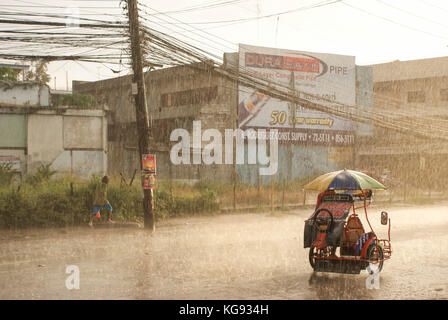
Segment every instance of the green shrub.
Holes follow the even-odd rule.
[[[0,187],[0,228],[53,227],[75,226],[87,223],[93,208],[94,194],[97,184],[101,183],[101,177],[94,177],[88,182],[79,182],[68,179],[44,179],[47,171],[44,167],[38,175],[43,179],[37,178],[27,179],[20,189],[9,187]],[[210,190],[203,190],[181,194],[171,193],[167,185],[154,191],[154,198],[156,219],[158,219],[216,211],[219,207],[215,192]],[[122,185],[111,181],[108,187],[108,198],[113,208],[113,219],[117,221],[143,221],[142,189],[137,183],[133,186]],[[106,214],[102,214],[101,219],[105,220]]]
[[[215,192],[210,190],[204,190],[197,194],[185,195],[174,195],[167,191],[161,190],[155,192],[154,196],[155,198],[155,211],[159,219],[160,218],[174,217],[188,215],[197,215],[206,212],[216,212],[219,208],[219,204]]]
[[[0,164],[0,187],[2,187],[9,186],[11,183],[14,176],[17,172],[15,169],[12,169],[12,163],[3,163],[5,164]]]
[[[88,94],[83,94],[75,93],[73,94],[67,94],[59,96],[57,100],[57,105],[60,106],[73,106],[77,107],[81,109],[90,109],[95,107],[96,105],[96,101],[94,97],[92,95]]]
[[[57,171],[55,171],[50,168],[52,164],[42,164],[37,170],[35,174],[27,176],[26,181],[30,184],[34,186],[38,186],[41,184],[49,181],[53,175],[57,173]]]

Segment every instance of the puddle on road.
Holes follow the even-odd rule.
[[[365,285],[367,274],[364,270],[360,275],[346,275],[321,273],[313,274],[308,262],[308,249],[303,249],[303,222],[309,215],[308,211],[274,217],[263,214],[230,215],[172,220],[160,223],[156,233],[152,235],[142,229],[101,229],[93,230],[82,228],[59,230],[40,230],[0,233],[0,299],[7,299],[443,299],[447,298],[448,269],[446,259],[448,252],[448,237],[438,226],[448,224],[448,217],[440,212],[446,212],[448,207],[431,207],[395,208],[388,209],[392,223],[392,244],[394,252],[391,260],[386,262],[380,277],[380,290],[368,290]],[[65,281],[68,276],[65,272],[68,265],[77,265],[80,270],[80,290],[66,290]],[[430,219],[423,218],[429,209],[435,212]],[[430,232],[436,228],[438,232]]]

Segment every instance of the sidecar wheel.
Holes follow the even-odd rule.
[[[311,247],[309,251],[309,262],[311,266],[313,269],[314,271],[315,267],[314,251],[314,247]]]
[[[384,255],[383,250],[381,246],[374,243],[372,243],[369,247],[367,251],[367,255],[366,257],[370,265],[370,262],[378,267],[378,272],[382,272],[381,271],[383,267],[384,259]],[[366,267],[367,268],[368,264]]]

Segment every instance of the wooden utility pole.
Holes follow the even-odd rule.
[[[137,2],[136,0],[127,0],[128,9],[129,25],[131,44],[132,60],[133,74],[133,92],[135,101],[136,119],[138,134],[138,143],[140,158],[140,165],[142,170],[142,154],[150,154],[151,121],[148,113],[145,88],[142,58],[142,52],[140,44],[140,38]],[[147,229],[151,229],[155,232],[155,223],[154,210],[153,193],[153,189],[143,189],[143,195],[144,227]],[[137,92],[134,91],[135,86],[137,87]]]

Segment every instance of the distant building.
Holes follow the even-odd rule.
[[[185,181],[193,181],[206,180],[218,182],[228,182],[233,180],[234,165],[224,164],[207,164],[173,165],[170,160],[170,149],[174,143],[169,141],[172,130],[179,128],[187,129],[191,134],[193,121],[202,121],[202,130],[211,128],[218,129],[224,138],[224,130],[237,128],[238,124],[237,112],[239,87],[236,81],[224,75],[206,63],[199,63],[157,70],[145,73],[145,79],[148,107],[152,119],[153,129],[153,141],[151,141],[151,151],[157,154],[157,174],[159,178],[169,178]],[[72,87],[74,93],[92,94],[101,103],[106,103],[110,109],[108,116],[108,169],[111,174],[131,177],[140,170],[140,164],[134,98],[131,92],[132,75],[93,82],[73,81]],[[354,149],[352,145],[344,145],[303,143],[293,145],[279,144],[279,168],[274,177],[275,181],[295,180],[334,170],[353,167],[354,163]],[[366,108],[373,108],[372,94],[373,86],[371,68],[354,66],[348,71],[353,77],[353,92],[349,92],[355,98],[353,103]],[[236,165],[238,180],[249,184],[267,183],[271,181],[269,176],[262,176],[259,181],[258,164]],[[355,124],[353,135],[372,135],[371,127],[361,124]],[[224,55],[224,66],[234,65],[238,59],[238,53],[230,53]],[[320,70],[331,70],[326,67]]]
[[[396,115],[396,120],[411,121],[418,118],[426,120],[428,127],[435,120],[448,120],[448,57],[435,58],[406,61],[396,61],[371,66],[373,70],[374,92],[374,110]],[[375,126],[373,138],[364,139],[359,145],[357,153],[357,164],[375,170],[379,174],[383,173],[392,177],[392,184],[404,185],[405,184],[430,188],[435,188],[448,186],[448,184],[443,177],[448,173],[448,143],[437,139],[424,139],[409,135],[405,135]]]

